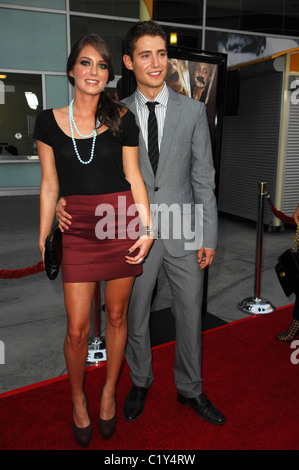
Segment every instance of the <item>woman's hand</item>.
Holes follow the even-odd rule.
[[[293,215],[293,217],[297,225],[299,222],[299,204]]]
[[[65,211],[66,204],[67,204],[65,199],[61,198],[58,203],[57,206],[56,213],[56,217],[58,221],[61,232],[64,232],[64,230],[68,230],[71,223],[72,216]]]
[[[144,260],[148,254],[149,251],[155,239],[146,235],[142,235],[135,243],[135,244],[131,246],[127,252],[126,258],[126,262],[130,264],[141,264]],[[134,256],[133,255],[135,251],[135,250],[139,249],[138,254]],[[133,254],[130,256],[128,255]]]
[[[141,224],[146,230],[138,240],[128,250],[126,258],[126,262],[130,264],[139,264],[143,262],[149,251],[153,243],[155,237],[153,224],[152,221],[148,196],[142,176],[139,167],[138,147],[125,147],[123,149],[123,167],[126,179],[130,184],[133,197],[136,207],[138,211]],[[135,249],[136,250],[135,257],[134,255]]]
[[[45,267],[44,257],[45,249],[45,241],[39,241],[39,247],[41,255],[42,263],[43,261],[43,266]]]

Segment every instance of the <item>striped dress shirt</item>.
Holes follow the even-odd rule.
[[[154,101],[158,102],[159,104],[155,106],[155,112],[157,120],[158,130],[158,144],[160,149],[163,133],[164,123],[166,114],[168,98],[169,94],[168,89],[166,83],[162,90],[156,97]],[[135,96],[136,106],[138,117],[140,123],[141,129],[142,134],[147,148],[148,134],[148,120],[149,110],[145,103],[149,101],[137,88],[136,98]]]

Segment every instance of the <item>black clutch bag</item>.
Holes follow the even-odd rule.
[[[45,270],[47,275],[50,280],[54,280],[58,275],[62,259],[62,233],[59,228],[58,224],[55,225],[46,239],[45,246],[45,252],[44,256]]]
[[[298,250],[299,234],[299,225],[298,223],[293,249],[286,250],[282,255],[278,257],[278,262],[275,267],[275,271],[282,288],[286,296],[290,296],[294,292],[295,288],[299,286],[299,254]]]

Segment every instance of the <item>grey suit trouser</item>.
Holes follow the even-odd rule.
[[[182,257],[173,257],[167,252],[163,240],[156,239],[143,266],[143,274],[136,278],[131,297],[128,314],[128,338],[126,350],[126,359],[131,371],[131,377],[134,384],[141,387],[149,387],[154,380],[152,363],[149,322],[151,302],[153,291],[160,268],[164,269],[168,279],[172,294],[172,303],[171,308],[175,319],[176,331],[175,360],[174,373],[175,385],[178,391],[187,397],[194,397],[202,392],[201,363],[201,310],[203,290],[203,271],[199,268],[197,260],[197,252],[191,252],[187,255]]]

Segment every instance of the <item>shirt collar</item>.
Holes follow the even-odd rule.
[[[164,83],[164,86],[160,93],[156,96],[155,101],[156,101],[161,105],[167,108],[167,104],[169,93],[166,83]],[[137,95],[136,93],[137,103],[139,109],[142,109],[149,100],[142,94],[138,88],[137,89]]]

